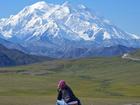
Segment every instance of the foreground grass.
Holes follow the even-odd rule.
[[[42,96],[25,96],[27,97],[21,96],[6,96],[2,97],[1,95],[0,100],[0,105],[55,105],[55,100],[54,102],[55,98],[54,97]],[[131,99],[127,98],[126,100],[126,98],[122,99],[118,98],[120,99],[113,98],[107,99],[109,98],[92,98],[94,99],[88,98],[81,98],[82,102],[83,105],[132,105],[130,104],[135,105],[139,105],[140,101],[137,99]]]
[[[123,105],[129,103],[133,104],[134,103],[140,103],[140,62],[136,62],[128,60],[124,60],[118,57],[112,58],[88,58],[76,60],[62,60],[50,61],[42,63],[25,66],[12,67],[8,68],[0,68],[0,105],[54,105],[56,98],[57,93],[56,88],[58,80],[64,79],[70,84],[73,89],[75,93],[82,101],[86,105]]]

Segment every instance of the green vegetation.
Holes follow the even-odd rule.
[[[76,95],[80,98],[85,105],[124,105],[128,103],[140,103],[140,61],[134,61],[123,59],[120,57],[112,57],[110,58],[87,58],[71,60],[59,60],[49,61],[37,64],[34,64],[26,66],[21,66],[5,68],[0,68],[0,105],[54,105],[56,97],[57,91],[56,93],[56,88],[58,80],[63,79],[67,81],[70,85],[74,91]]]
[[[130,54],[133,56],[134,57],[140,58],[140,49],[139,49],[135,52]]]

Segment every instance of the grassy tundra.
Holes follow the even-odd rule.
[[[58,80],[63,79],[67,81],[71,86],[75,93],[81,100],[84,105],[128,105],[126,104],[135,105],[140,105],[140,61],[134,61],[123,59],[120,57],[114,57],[112,58],[86,58],[75,60],[59,60],[49,61],[42,63],[29,65],[25,66],[21,66],[5,68],[0,68],[0,105],[54,105],[55,103],[57,93],[56,88]]]

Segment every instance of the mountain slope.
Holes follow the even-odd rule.
[[[29,55],[17,50],[11,49],[9,49],[0,44],[0,66],[11,66],[20,65],[29,64],[41,61],[47,60],[47,57],[41,57],[37,56]],[[49,57],[48,59],[50,59]]]
[[[19,44],[14,43],[6,40],[2,38],[0,38],[0,44],[10,49],[15,49],[19,50],[23,52],[27,52],[25,51],[26,49]]]
[[[42,55],[46,55],[52,57],[56,57],[60,58],[65,57],[69,57],[69,55],[68,51],[71,52],[76,52],[78,56],[76,57],[83,55],[83,56],[87,55],[89,55],[85,53],[90,50],[89,49],[94,49],[89,51],[93,54],[95,49],[116,46],[120,45],[123,46],[130,48],[139,48],[140,46],[140,36],[133,34],[128,33],[122,30],[107,20],[99,17],[94,13],[91,11],[86,7],[82,5],[75,7],[67,3],[67,2],[61,5],[59,4],[50,4],[43,1],[34,4],[26,7],[16,15],[10,17],[6,19],[1,19],[0,22],[0,36],[5,39],[9,41],[14,42],[17,44],[19,44],[25,48],[27,52],[31,54]],[[80,49],[82,49],[82,51],[78,52],[76,51]],[[74,57],[72,53],[70,56]],[[112,53],[111,55],[117,55]]]

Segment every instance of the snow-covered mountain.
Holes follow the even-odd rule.
[[[75,7],[71,5],[67,2],[61,5],[51,4],[42,1],[26,7],[16,15],[13,15],[8,18],[2,19],[0,19],[0,38],[19,44],[25,48],[28,53],[40,55],[46,55],[48,56],[61,58],[62,57],[78,57],[85,56],[93,54],[94,56],[94,52],[98,49],[109,48],[119,46],[123,46],[127,48],[139,48],[140,46],[140,36],[133,34],[128,33],[124,31],[117,27],[107,20],[99,17],[93,12],[83,5],[79,5]]]

